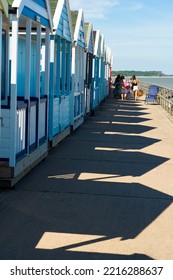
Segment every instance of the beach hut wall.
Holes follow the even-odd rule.
[[[71,117],[70,119],[71,107],[71,51],[72,33],[71,16],[69,4],[69,0],[50,0],[50,4],[53,21],[53,33],[51,36],[51,45],[50,68],[50,86],[49,109],[49,140],[52,146],[56,145],[60,141],[66,136],[70,133]]]
[[[79,11],[71,11],[72,26],[73,32],[72,56],[72,91],[73,97],[72,104],[72,108],[74,108],[73,113],[72,111],[71,121],[73,129],[75,129],[81,125],[83,123],[84,119],[84,90],[85,68],[85,43],[84,22],[84,14],[82,9],[77,10]]]
[[[6,65],[8,75],[5,92],[3,96],[2,105],[2,117],[3,125],[1,130],[0,159],[7,162],[9,170],[7,177],[12,178],[14,182],[23,174],[24,174],[47,155],[48,149],[47,140],[48,107],[47,104],[48,98],[49,80],[47,75],[45,81],[43,90],[41,81],[42,75],[41,65],[42,41],[45,40],[45,52],[44,71],[46,72],[49,65],[49,36],[52,29],[52,22],[50,10],[49,1],[45,0],[37,1],[26,0],[16,1],[9,0],[9,19],[4,22],[6,25]]]

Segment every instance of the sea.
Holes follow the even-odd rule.
[[[146,82],[150,84],[157,85],[170,89],[172,89],[173,91],[173,76],[163,76],[161,77],[137,77],[139,81],[144,82]]]

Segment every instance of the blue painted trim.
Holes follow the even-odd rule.
[[[60,97],[60,55],[61,45],[61,41],[60,37],[57,37],[56,41],[57,45],[57,51],[56,56],[57,54],[56,69],[57,73],[56,74],[56,80],[57,78],[56,83],[57,89],[56,87],[57,96]]]
[[[29,153],[31,153],[35,151],[37,147],[37,142],[33,143],[32,145],[30,145],[29,149]]]
[[[81,48],[85,48],[85,43],[84,43],[79,40],[77,41],[77,45],[83,47]]]
[[[10,109],[10,105],[1,105],[1,109]]]
[[[37,15],[40,19],[40,24],[41,24],[46,27],[50,28],[49,20],[43,17],[39,14],[25,6],[24,7],[22,13],[23,15],[31,19],[36,21],[36,19]]]
[[[2,58],[1,73],[1,100],[5,99],[5,94],[6,78],[6,32],[3,28],[2,31],[2,56],[1,54]]]
[[[16,160],[20,159],[22,157],[26,154],[26,148],[16,154]]]
[[[54,65],[52,62],[50,65],[50,77],[53,77],[50,80],[50,88],[49,103],[49,140],[52,141],[53,139],[53,105],[54,89]]]
[[[62,40],[62,95],[66,94],[65,93],[65,89],[66,75],[66,42],[63,38]]]
[[[39,139],[39,146],[44,144],[45,143],[47,139],[46,140],[46,136],[43,136],[43,137]]]
[[[31,0],[36,3],[40,6],[46,9],[47,9],[46,4],[44,0]]]
[[[44,136],[41,138],[39,140],[39,145],[41,140],[41,143],[43,143],[42,139],[43,140],[44,137],[44,141],[45,139],[44,143],[46,141],[48,137],[47,125],[48,121],[48,104],[47,99],[48,101],[48,97],[49,96],[45,95],[44,96],[40,98],[40,103],[45,103],[46,104],[45,108],[46,112],[45,119],[45,136]]]

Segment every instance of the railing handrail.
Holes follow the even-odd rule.
[[[157,99],[159,105],[163,107],[166,111],[172,115],[173,115],[173,89],[168,88],[160,85],[156,85],[158,86],[158,90]],[[150,87],[151,83],[147,82],[140,81],[141,87],[145,94],[149,89],[149,85]]]

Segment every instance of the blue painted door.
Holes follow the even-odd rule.
[[[6,31],[4,30],[2,30],[2,52],[1,57],[2,61],[1,76],[1,99],[5,99],[5,92],[6,76]]]

